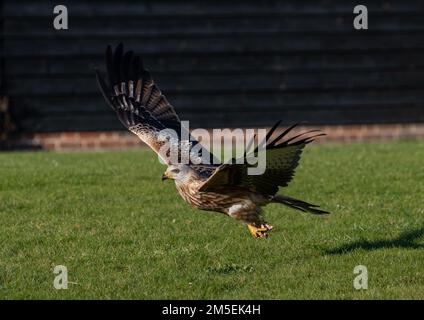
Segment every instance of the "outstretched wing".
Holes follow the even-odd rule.
[[[276,137],[272,139],[272,135],[281,122],[280,120],[267,134],[266,139],[266,167],[265,172],[261,175],[248,175],[248,168],[254,166],[247,163],[247,159],[250,155],[245,153],[243,164],[230,163],[224,164],[218,167],[208,180],[201,186],[200,191],[213,191],[224,190],[228,188],[240,188],[267,196],[271,196],[277,193],[279,186],[287,186],[294,176],[295,170],[299,162],[303,148],[317,137],[325,134],[316,132],[319,130],[314,130],[299,134],[289,139],[286,139],[287,135],[296,125],[290,127]],[[254,151],[255,155],[258,151],[258,146]]]
[[[116,113],[119,119],[126,128],[135,134],[161,157],[164,162],[169,164],[169,154],[170,148],[167,148],[168,154],[163,154],[160,149],[167,143],[170,147],[172,144],[181,155],[181,148],[192,149],[198,142],[193,139],[187,141],[181,142],[182,130],[186,130],[182,126],[179,118],[174,109],[160,90],[153,80],[150,74],[143,66],[141,58],[134,55],[132,51],[124,52],[123,45],[119,44],[114,52],[109,45],[106,50],[106,61],[108,80],[107,84],[98,71],[96,71],[97,80],[105,100]],[[165,129],[172,129],[178,135],[171,138],[168,134],[163,134]],[[200,148],[196,156],[201,157],[203,153],[209,155],[204,148]],[[191,137],[188,133],[187,136]]]

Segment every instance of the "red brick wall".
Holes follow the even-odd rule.
[[[23,145],[37,147],[42,149],[62,151],[85,150],[125,149],[143,146],[143,143],[134,135],[128,132],[75,132],[51,133],[29,134],[19,139],[19,143]],[[319,129],[328,135],[317,140],[322,143],[329,142],[350,142],[380,140],[392,140],[409,138],[416,139],[424,139],[424,124],[390,124],[388,125],[353,125],[319,126],[315,127],[309,126],[302,126],[294,130],[293,134],[306,130]]]

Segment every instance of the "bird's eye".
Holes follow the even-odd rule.
[[[177,174],[181,171],[178,169],[175,169],[171,170],[172,172]]]

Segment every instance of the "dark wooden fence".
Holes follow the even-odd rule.
[[[260,1],[115,1],[59,1],[69,9],[69,30],[56,31],[53,27],[53,8],[57,1],[3,0],[4,85],[20,129],[24,132],[33,132],[89,130],[113,130],[122,128],[113,113],[105,104],[97,88],[93,71],[95,65],[103,67],[103,53],[107,44],[123,43],[143,56],[146,64],[161,88],[183,119],[190,120],[192,126],[214,127],[231,126],[266,126],[281,118],[287,124],[299,121],[306,121],[313,124],[389,123],[424,122],[424,1],[342,1],[320,0]],[[358,4],[367,5],[369,12],[369,30],[358,31],[353,28],[353,7]]]

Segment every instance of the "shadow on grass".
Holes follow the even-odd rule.
[[[424,227],[420,227],[422,228],[406,231],[404,232],[397,237],[393,239],[381,240],[367,241],[369,240],[361,240],[346,244],[336,248],[330,249],[326,249],[325,252],[326,254],[335,255],[339,255],[348,253],[358,249],[368,250],[368,251],[381,249],[386,248],[396,248],[419,249],[424,249],[424,244],[415,243],[417,242],[415,241],[424,236]]]

